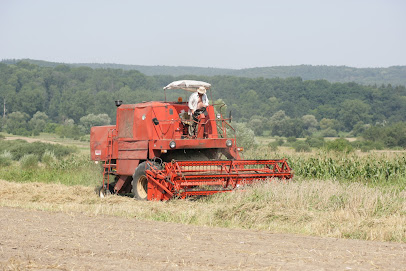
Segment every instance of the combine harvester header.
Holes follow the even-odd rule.
[[[236,160],[204,161],[174,161],[165,163],[164,169],[160,170],[152,164],[146,172],[148,182],[148,200],[167,200],[175,197],[180,198],[184,198],[191,196],[209,195],[221,192],[228,192],[233,190],[238,187],[271,178],[291,179],[292,175],[286,160]],[[201,187],[216,187],[219,189],[213,190],[202,190]]]

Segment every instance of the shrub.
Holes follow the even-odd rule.
[[[343,138],[339,138],[332,141],[327,141],[325,145],[326,149],[329,150],[337,151],[342,152],[350,152],[354,149],[353,148],[349,141]]]
[[[64,146],[57,144],[53,144],[38,142],[29,143],[23,140],[14,140],[12,141],[8,141],[8,144],[4,146],[4,149],[8,150],[12,153],[15,160],[19,160],[23,156],[26,154],[34,154],[38,157],[42,157],[46,150],[52,151],[58,159],[59,158],[68,155],[76,151],[73,147]],[[0,144],[0,147],[2,147],[2,144]]]
[[[0,166],[9,166],[11,164],[12,160],[12,154],[8,151],[4,151],[0,156]]]
[[[27,170],[25,169],[30,169],[37,168],[38,166],[38,158],[36,155],[32,154],[25,154],[20,160],[20,165],[22,169]]]
[[[278,143],[277,141],[273,141],[275,142],[270,142],[268,145],[272,151],[277,151],[278,149],[279,144]]]
[[[268,137],[271,135],[271,131],[269,130],[264,130],[262,134],[263,136]]]
[[[62,138],[71,138],[78,141],[81,136],[82,135],[80,129],[77,125],[71,124],[67,124],[69,125],[61,125],[56,128],[55,129],[55,133],[59,135]]]
[[[26,128],[27,128],[27,121],[29,117],[27,113],[16,111],[9,114],[6,120],[6,131],[9,133],[16,135],[20,135],[29,136],[29,133]]]
[[[322,135],[325,137],[334,137],[338,136],[338,134],[336,130],[331,128],[327,128],[327,129],[322,130]]]
[[[384,149],[384,144],[381,142],[375,142],[367,140],[358,140],[351,143],[351,145],[355,148],[359,149],[363,152],[367,152],[371,150],[380,150]]]
[[[31,136],[32,133],[25,128],[19,128],[11,132],[14,135],[28,136]]]
[[[232,126],[234,126],[236,133],[237,144],[247,149],[251,148],[255,148],[257,144],[255,140],[254,133],[254,131],[247,127],[245,123],[236,123]]]
[[[88,114],[88,115],[81,117],[80,120],[81,127],[83,127],[84,133],[90,133],[90,131],[91,127],[96,126],[101,126],[110,125],[111,121],[110,117],[106,114],[97,114],[99,115],[92,114]]]
[[[401,147],[406,148],[406,123],[399,122],[391,125],[385,126],[374,126],[370,127],[363,132],[362,135],[364,139],[376,142],[380,142],[384,143],[386,147],[392,148],[397,147]]]
[[[4,138],[6,137],[2,134],[0,134],[0,140],[6,139]]]
[[[325,142],[323,137],[309,137],[306,139],[306,143],[311,147],[316,148],[320,148],[324,146]]]
[[[31,135],[34,136],[39,136],[40,135],[40,131],[36,130],[32,130],[32,131]]]
[[[283,138],[277,137],[276,136],[275,141],[272,141],[268,143],[268,146],[276,150],[277,150],[279,146],[282,146],[285,142]]]
[[[55,130],[58,126],[59,128],[59,125],[55,123],[47,123],[45,127],[44,132],[49,133],[55,133]]]
[[[13,158],[12,154],[10,154],[12,153],[6,150],[0,155],[3,157],[4,157],[8,158],[12,160]]]
[[[86,142],[90,142],[90,135],[85,135],[81,137],[80,140],[81,141]]]
[[[43,163],[48,166],[48,167],[52,165],[52,163],[54,163],[57,159],[53,151],[46,150],[42,156],[42,160],[41,158],[42,163]]]
[[[293,146],[296,152],[310,152],[311,150],[310,146],[305,142],[303,141],[298,141],[294,143],[294,146]]]
[[[276,141],[278,146],[281,146],[286,142],[282,139],[284,138],[280,138]]]
[[[288,137],[287,140],[288,143],[292,143],[296,141],[297,139],[294,137]]]

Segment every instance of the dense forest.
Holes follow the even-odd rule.
[[[323,136],[335,136],[344,133],[357,136],[374,126],[378,135],[380,127],[391,127],[398,124],[403,129],[406,118],[406,87],[390,85],[361,85],[353,82],[347,83],[332,83],[326,80],[304,80],[300,77],[271,79],[228,76],[178,76],[162,75],[148,76],[138,71],[117,69],[93,69],[89,67],[74,67],[66,65],[58,65],[54,67],[45,67],[29,63],[24,60],[13,64],[0,63],[0,102],[6,111],[6,118],[1,118],[1,126],[4,131],[15,133],[23,133],[31,131],[56,131],[62,133],[69,127],[73,127],[71,133],[86,133],[91,125],[114,123],[115,111],[114,100],[120,99],[127,103],[135,103],[151,100],[165,100],[162,88],[172,81],[183,79],[192,79],[205,81],[212,84],[212,96],[208,97],[217,103],[224,101],[227,106],[227,111],[231,110],[235,121],[244,122],[258,135],[264,134],[291,137],[300,137],[316,134]],[[178,96],[188,98],[186,91],[167,91],[167,100],[176,100]],[[373,133],[369,139],[375,139]]]
[[[201,67],[175,66],[152,66],[134,65],[112,64],[106,63],[102,64],[96,63],[67,64],[73,67],[85,66],[96,69],[100,68],[105,69],[137,70],[146,75],[152,76],[157,75],[163,75],[180,76],[184,75],[205,76],[212,76],[221,75],[242,77],[255,78],[263,77],[264,78],[279,78],[300,77],[304,80],[313,80],[324,79],[330,82],[354,82],[365,85],[371,85],[375,84],[379,85],[383,84],[402,85],[406,86],[406,66],[394,66],[386,68],[358,68],[343,66],[317,66],[307,65],[285,66],[262,67],[242,69],[207,68]],[[36,60],[27,59],[23,61],[45,67],[53,67],[66,64]],[[15,64],[20,60],[3,60],[2,62],[8,64]]]

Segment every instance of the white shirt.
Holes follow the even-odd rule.
[[[189,112],[190,114],[192,110],[196,110],[198,105],[199,97],[198,92],[193,92],[189,98],[188,105],[190,109]],[[206,105],[206,108],[209,104],[209,101],[206,94],[203,94],[202,97],[202,101],[205,107]]]

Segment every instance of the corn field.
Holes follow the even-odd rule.
[[[402,152],[398,153],[349,153],[325,152],[321,151],[308,154],[300,153],[290,153],[288,154],[269,151],[267,154],[265,148],[265,152],[256,150],[246,154],[249,158],[258,159],[284,158],[288,159],[289,164],[293,170],[296,177],[302,177],[308,179],[334,179],[340,181],[358,181],[370,184],[383,184],[398,185],[402,188],[406,188],[406,153]]]

